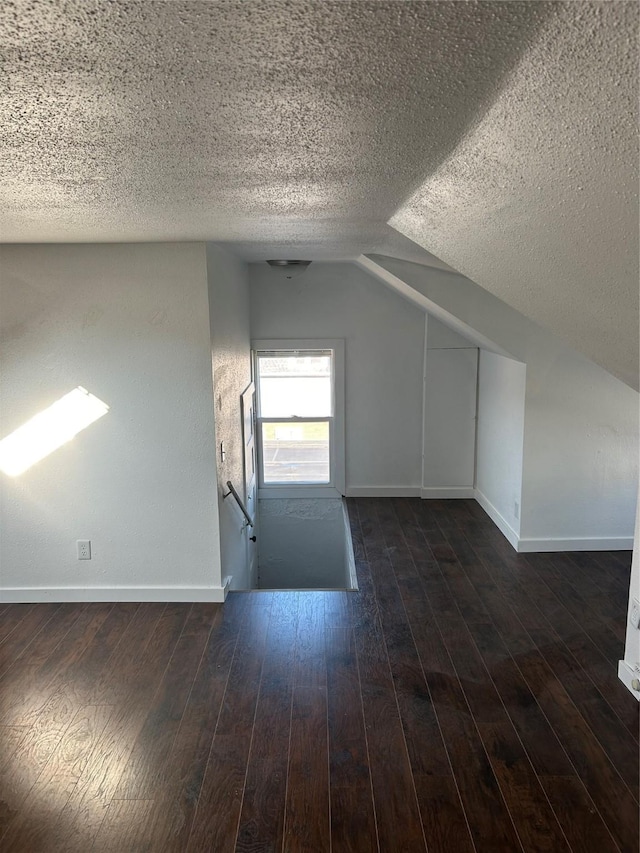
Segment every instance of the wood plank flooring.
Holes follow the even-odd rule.
[[[312,853],[636,853],[638,849],[638,704],[616,679],[617,659],[622,657],[630,563],[629,553],[517,555],[475,502],[402,499],[350,499],[349,505],[360,589],[356,592],[231,592],[226,604],[53,604],[4,606],[0,614],[0,850],[4,853],[195,853],[201,851]]]

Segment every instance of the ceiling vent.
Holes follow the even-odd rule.
[[[289,279],[299,276],[307,269],[311,262],[307,260],[297,260],[276,259],[272,260],[267,260],[267,262],[273,270],[277,272],[283,277]]]

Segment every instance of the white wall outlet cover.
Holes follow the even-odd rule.
[[[77,540],[77,558],[80,560],[91,560],[91,540]]]
[[[631,606],[629,614],[629,620],[632,626],[636,628],[636,629],[640,629],[640,601],[637,599],[632,599]]]

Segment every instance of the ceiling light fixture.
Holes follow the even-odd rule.
[[[272,260],[266,260],[271,268],[287,279],[291,279],[300,275],[307,269],[311,262],[307,260],[283,259],[276,259]]]

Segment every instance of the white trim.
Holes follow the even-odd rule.
[[[580,538],[525,538],[519,539],[517,550],[521,553],[579,551],[600,551],[633,550],[633,537],[582,537]]]
[[[223,587],[181,587],[177,586],[155,587],[14,587],[0,589],[0,603],[89,602],[170,602],[224,603],[228,589],[229,577]]]
[[[424,319],[423,344],[423,367],[421,391],[422,393],[422,414],[421,437],[421,483],[424,490],[425,476],[425,464],[427,440],[427,378],[428,336],[429,332],[428,327],[429,315],[425,312]],[[421,497],[425,497],[424,496],[421,490]]]
[[[516,360],[513,355],[438,304],[367,256],[362,254],[355,260],[355,264],[381,281],[401,296],[435,317],[451,329],[457,332],[480,348],[486,349],[503,356]]]
[[[569,538],[521,538],[500,513],[480,491],[475,489],[475,499],[485,511],[518,553],[530,553],[583,551],[633,550],[633,537],[591,537]]]
[[[636,700],[640,702],[640,692],[636,690],[632,687],[632,680],[636,679],[640,679],[640,664],[637,664],[635,670],[630,664],[623,660],[619,660],[618,669],[618,677],[620,680],[627,688]]]
[[[476,497],[476,490],[472,485],[465,487],[423,487],[421,490],[421,498],[426,499],[467,499]]]
[[[419,486],[361,486],[357,487],[348,487],[346,491],[346,496],[351,497],[420,497],[421,491]]]
[[[479,489],[475,489],[475,499],[496,525],[517,552],[519,549],[519,535],[509,524],[500,513]]]
[[[262,484],[261,460],[259,458],[257,469],[259,491],[261,499],[268,496],[264,493],[271,489],[293,488],[299,490],[296,496],[303,497],[302,490],[319,489],[313,497],[322,497],[322,489],[334,488],[341,497],[345,491],[345,339],[258,339],[251,342],[253,362],[258,351],[281,350],[332,350],[333,397],[334,409],[332,416],[321,420],[328,420],[330,424],[330,448],[331,482],[327,484],[301,484],[297,487],[293,484]],[[260,421],[259,412],[257,412],[256,448],[258,456],[262,456]],[[259,411],[259,391],[258,391],[257,407]],[[273,497],[286,497],[282,493]]]
[[[342,502],[344,527],[345,535],[345,575],[348,582],[348,589],[355,590],[359,589],[357,578],[356,566],[350,522],[346,500],[343,497]]]

